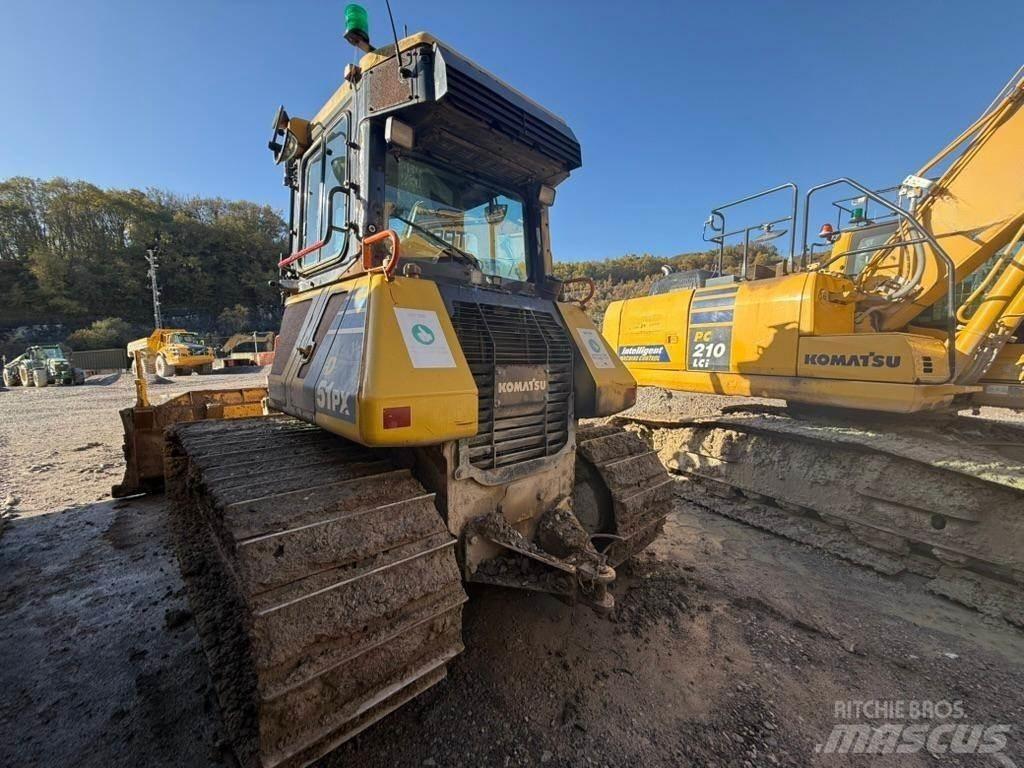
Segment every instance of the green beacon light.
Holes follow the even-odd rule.
[[[348,4],[345,8],[345,30],[344,37],[352,45],[366,52],[374,51],[373,47],[370,43],[368,14],[365,8],[357,4]]]
[[[864,196],[853,201],[852,206],[851,215],[849,221],[850,224],[859,224],[866,223],[866,208],[867,200]]]

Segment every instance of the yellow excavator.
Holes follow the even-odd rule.
[[[565,285],[554,278],[547,217],[558,184],[581,165],[580,145],[565,122],[427,33],[416,34],[376,50],[370,43],[365,10],[348,5],[346,38],[365,54],[345,69],[345,81],[315,116],[306,120],[277,110],[269,143],[290,191],[291,253],[279,262],[285,309],[265,395],[268,415],[253,416],[251,392],[199,395],[166,414],[145,402],[125,417],[128,460],[168,429],[164,471],[177,553],[229,734],[242,765],[305,766],[442,679],[447,665],[461,650],[462,581],[538,591],[608,611],[618,565],[655,539],[669,510],[674,483],[654,451],[634,433],[612,426],[578,427],[578,419],[618,413],[635,402],[636,383],[578,304],[561,298]],[[127,474],[121,493],[161,481],[150,466]]]
[[[705,239],[719,247],[719,274],[668,273],[647,296],[611,303],[603,320],[603,334],[641,384],[674,390],[786,400],[788,408],[737,406],[712,419],[640,420],[654,432],[667,466],[695,480],[689,485],[730,497],[715,507],[746,521],[828,549],[891,574],[913,571],[925,575],[934,591],[1024,625],[1024,430],[1012,424],[955,415],[959,409],[984,405],[1024,408],[1024,346],[1019,331],[1024,302],[1024,67],[973,124],[917,172],[892,189],[874,190],[847,177],[816,185],[803,197],[802,244],[796,248],[799,194],[795,183],[784,184],[713,209],[705,225]],[[832,202],[838,219],[822,225],[818,242],[808,246],[808,223],[822,194],[842,188],[853,195]],[[780,238],[789,230],[789,253],[772,268],[747,263],[752,245]],[[739,275],[721,274],[727,242],[742,242]],[[744,206],[780,207],[768,220],[746,223]]]

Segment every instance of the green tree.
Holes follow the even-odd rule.
[[[65,343],[74,350],[101,349],[124,347],[140,333],[138,329],[120,318],[108,317],[94,322],[88,327],[77,330],[69,335]]]
[[[152,311],[145,250],[158,241],[163,305],[169,310],[180,308],[215,318],[226,308],[242,305],[261,316],[275,313],[280,298],[266,283],[276,275],[276,262],[286,246],[286,224],[270,206],[213,198],[186,198],[158,190],[105,190],[84,182],[57,178],[46,181],[17,177],[0,181],[0,326],[59,321],[77,326],[107,315],[114,306],[125,320],[149,325]]]
[[[228,308],[222,311],[218,317],[218,326],[221,332],[229,335],[232,334],[250,330],[252,323],[249,308],[237,303],[234,307]]]

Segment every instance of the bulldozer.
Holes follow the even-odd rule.
[[[888,574],[920,573],[935,592],[1024,627],[1024,429],[1012,423],[957,415],[987,405],[1024,409],[1024,340],[1020,323],[1024,309],[1024,108],[1024,68],[1020,69],[973,124],[921,168],[894,187],[876,190],[847,177],[815,185],[801,199],[795,183],[785,183],[712,209],[703,236],[718,248],[718,268],[707,274],[667,274],[645,295],[609,305],[602,333],[641,384],[681,391],[785,400],[786,407],[731,406],[715,417],[632,420],[651,432],[669,469],[687,476],[693,493],[717,493],[715,509],[754,525],[818,546]],[[774,265],[748,263],[754,247],[787,235],[789,248]],[[812,208],[841,190],[847,194],[831,201],[834,214],[820,227],[818,243],[807,244]],[[737,274],[723,274],[727,240],[743,255]],[[749,211],[773,211],[765,220],[751,219]],[[796,247],[798,219],[802,224],[802,243]]]
[[[460,653],[464,581],[534,591],[606,612],[614,606],[615,569],[657,538],[669,510],[674,482],[648,443],[620,427],[578,422],[618,413],[635,403],[636,383],[566,286],[553,277],[549,216],[557,186],[582,164],[580,144],[566,122],[426,32],[380,47],[371,46],[365,10],[347,6],[345,37],[364,53],[318,113],[307,119],[276,111],[269,145],[290,192],[290,253],[279,262],[284,310],[262,416],[247,415],[248,397],[230,419],[198,411],[220,405],[209,394],[178,423],[167,413],[164,471],[175,547],[228,732],[241,765],[306,766],[444,678],[448,664]]]

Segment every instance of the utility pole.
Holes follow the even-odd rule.
[[[160,307],[160,293],[157,280],[157,270],[158,262],[157,260],[158,246],[154,245],[146,250],[146,259],[149,266],[148,274],[150,278],[151,282],[154,322],[154,328],[158,329],[162,327],[162,321]]]

